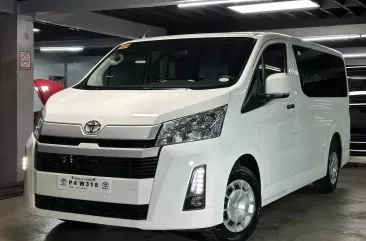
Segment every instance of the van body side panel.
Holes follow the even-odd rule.
[[[242,98],[237,98],[231,103],[227,111],[227,117],[232,116],[236,118],[227,118],[225,121],[222,132],[222,138],[227,141],[220,143],[226,147],[222,149],[225,150],[224,157],[224,161],[225,173],[230,174],[235,164],[241,156],[248,154],[253,156],[257,162],[260,171],[261,181],[264,185],[261,186],[263,194],[267,182],[266,167],[266,163],[263,162],[262,154],[258,138],[257,118],[257,114],[255,111],[244,114],[240,113],[244,97]]]
[[[349,112],[347,108],[348,106],[349,108],[349,103],[348,99],[340,101],[338,107],[336,111],[339,117],[339,119],[333,123],[333,125],[330,131],[332,137],[335,133],[339,133],[341,139],[342,155],[342,159],[341,166],[343,167],[349,161],[350,155],[350,147],[351,135],[350,130],[351,122]]]
[[[293,159],[297,146],[294,126],[295,114],[293,110],[287,108],[287,106],[293,104],[296,98],[296,93],[293,83],[289,83],[290,89],[290,97],[271,100],[263,106],[255,110],[258,114],[258,132],[260,145],[263,157],[266,164],[267,181],[266,192],[263,199],[269,199],[280,194],[288,191],[289,185],[289,179],[291,175],[293,167]],[[263,51],[277,44],[285,44],[286,48],[285,54],[289,53],[289,49],[285,39],[273,39],[265,43],[263,47]],[[287,54],[286,58],[287,64],[289,59]]]
[[[293,92],[289,98],[270,101],[263,106],[247,112],[240,113],[240,110],[243,105],[246,92],[233,92],[229,106],[226,120],[230,120],[232,128],[231,132],[236,134],[236,138],[232,141],[224,135],[221,136],[233,143],[228,149],[228,154],[225,160],[228,174],[232,167],[239,157],[246,154],[252,155],[256,160],[260,169],[262,194],[263,204],[268,204],[268,200],[273,200],[281,194],[287,193],[289,186],[289,180],[293,166],[293,155],[296,151],[296,137],[294,134],[294,120],[295,116],[293,111],[287,109],[287,105],[295,99],[295,92],[292,83],[290,85]],[[249,61],[247,65],[251,65],[251,72],[244,72],[247,82],[245,85],[246,89],[252,81],[253,73],[257,66],[260,57],[268,45],[279,43],[287,43],[284,39],[264,39],[258,41],[256,48],[258,51],[253,61]],[[238,116],[231,115],[231,108],[236,109]],[[223,131],[223,135],[226,131],[225,126],[229,127],[226,122]],[[251,55],[251,59],[255,56]]]
[[[350,125],[348,106],[349,100],[348,96],[342,97],[310,97],[305,94],[300,79],[300,71],[296,63],[295,55],[293,55],[294,65],[294,74],[296,78],[299,92],[296,108],[297,113],[296,120],[298,139],[298,150],[296,166],[296,172],[291,181],[292,185],[291,192],[299,188],[323,177],[327,174],[327,170],[329,150],[331,140],[334,133],[340,133],[343,154],[342,163],[342,167],[348,160],[349,153]],[[337,56],[336,52],[325,48],[315,47],[308,43],[302,43],[290,40],[297,46],[301,46]],[[300,54],[293,51],[292,54]],[[346,78],[343,80],[346,82]]]

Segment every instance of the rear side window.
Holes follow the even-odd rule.
[[[347,81],[343,58],[316,50],[293,45],[293,48],[297,64],[303,92],[310,97],[347,97]]]

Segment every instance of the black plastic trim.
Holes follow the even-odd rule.
[[[149,140],[123,140],[105,139],[101,139],[79,138],[62,137],[52,136],[47,136],[43,135],[39,137],[39,143],[48,144],[60,145],[73,146],[77,146],[81,144],[82,143],[94,143],[98,144],[99,147],[114,148],[151,148],[155,146],[156,141],[155,139]]]
[[[133,220],[146,220],[147,218],[149,205],[134,205],[102,202],[81,200],[64,198],[54,197],[35,194],[35,206],[40,209],[54,211],[70,213],[87,215],[103,217],[124,219]]]
[[[84,175],[104,177],[121,178],[141,179],[154,178],[158,164],[158,157],[142,158],[130,158],[110,157],[88,156],[63,154],[39,152],[35,149],[34,158],[34,166],[37,171],[41,171],[53,173],[60,173],[78,175]]]

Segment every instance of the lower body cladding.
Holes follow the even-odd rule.
[[[223,222],[224,195],[228,176],[223,170],[223,157],[218,150],[217,146],[219,139],[214,139],[168,146],[157,149],[156,153],[158,161],[154,177],[146,178],[142,177],[126,178],[115,177],[116,171],[111,173],[95,170],[86,174],[80,173],[80,167],[77,173],[67,173],[67,168],[59,172],[49,171],[50,165],[38,168],[40,164],[36,163],[40,152],[46,155],[45,162],[56,153],[69,154],[67,161],[79,161],[71,159],[81,151],[89,154],[83,156],[84,160],[93,155],[94,159],[98,152],[105,158],[106,148],[95,147],[91,149],[91,145],[75,148],[61,146],[37,144],[32,135],[27,145],[27,156],[28,160],[25,181],[25,199],[27,208],[30,213],[36,215],[61,219],[151,230],[195,229],[211,227]],[[204,202],[202,208],[187,208],[187,204],[192,198],[185,202],[191,188],[191,181],[194,170],[203,171],[198,167],[205,167],[204,186],[204,193],[198,203]],[[76,180],[89,181],[94,187],[85,188],[85,182],[82,187],[74,189],[69,186]],[[109,148],[113,154],[118,153],[119,148]],[[154,150],[147,150],[148,155],[154,152]],[[119,150],[124,153],[131,149]],[[98,173],[103,173],[103,175],[90,175]],[[148,159],[152,156],[142,156]],[[94,183],[98,183],[96,187]]]

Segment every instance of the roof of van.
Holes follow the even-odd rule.
[[[124,42],[127,43],[141,42],[148,41],[169,40],[178,39],[201,38],[208,38],[231,37],[243,37],[259,39],[262,38],[286,38],[290,39],[296,43],[317,49],[332,53],[341,56],[343,55],[339,51],[329,48],[328,47],[311,42],[304,41],[300,38],[287,35],[278,33],[270,32],[227,32],[225,33],[210,33],[190,34],[174,35],[170,35],[154,37],[142,38]]]
[[[181,39],[192,38],[205,38],[226,37],[240,37],[257,38],[260,36],[270,36],[268,35],[274,36],[274,35],[293,38],[292,36],[277,33],[265,32],[228,32],[224,33],[210,33],[190,34],[174,35],[170,35],[144,38],[136,39],[128,42],[154,41],[159,40]]]

